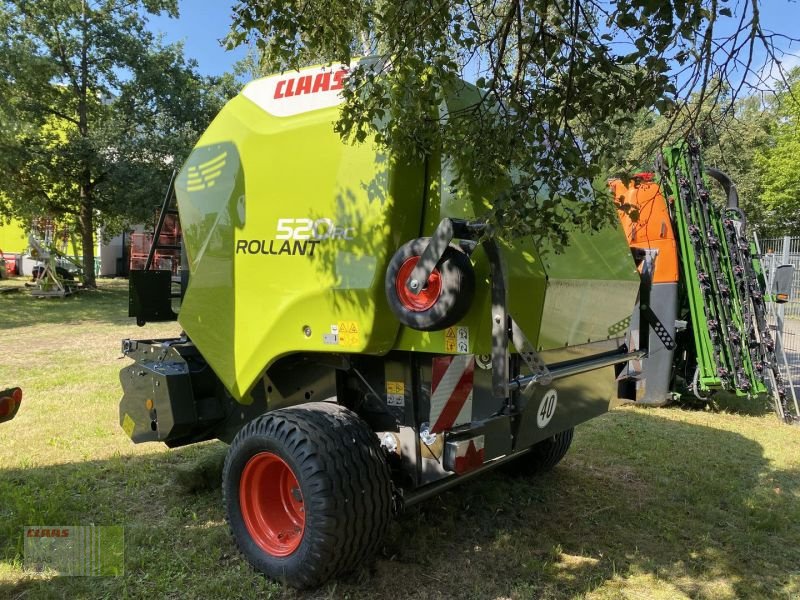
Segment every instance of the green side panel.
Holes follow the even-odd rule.
[[[573,232],[565,249],[558,254],[547,244],[538,244],[531,238],[501,241],[501,253],[508,279],[508,310],[532,343],[542,350],[546,350],[616,338],[624,334],[633,311],[639,286],[639,276],[624,234],[618,221],[597,232]],[[447,183],[453,178],[448,162],[435,157],[428,166],[427,202],[425,209],[424,235],[430,235],[443,217],[471,219],[487,213],[493,191],[473,187],[467,176],[461,182],[471,193],[462,195],[454,194]],[[455,327],[468,328],[470,353],[485,354],[491,352],[491,295],[488,263],[482,248],[478,247],[472,255],[477,281],[476,296],[469,314]],[[452,332],[419,332],[403,327],[396,347],[400,349],[447,353],[452,351],[445,338]],[[449,104],[450,109],[459,109],[474,91],[466,85],[458,100]]]
[[[633,311],[639,287],[639,276],[621,228],[616,223],[596,233],[573,232],[566,248],[559,255],[549,249],[542,253],[546,257],[543,261],[535,243],[530,239],[517,239],[512,243],[501,241],[501,253],[508,279],[508,310],[533,344],[540,350],[549,350],[615,338],[624,334]],[[467,327],[469,334],[468,353],[485,354],[491,352],[491,295],[488,263],[482,248],[478,247],[472,256],[476,271],[476,295],[469,313],[456,327]],[[447,332],[421,332],[403,327],[396,345],[397,349],[444,353],[451,353],[446,340]]]
[[[559,254],[548,246],[541,249],[548,278],[545,304],[542,313],[538,349],[545,350],[594,342],[619,337],[627,327],[620,327],[633,313],[640,281],[628,244],[619,222],[615,222],[597,232],[574,232],[570,234],[569,245]]]
[[[192,153],[176,179],[175,189],[179,207],[183,240],[191,275],[188,288],[181,305],[178,321],[200,349],[216,373],[229,385],[235,381],[235,273],[232,257],[236,227],[239,223],[238,199],[244,196],[244,175],[239,153],[233,140],[236,135],[214,137],[212,127]]]
[[[546,300],[547,278],[546,269],[536,245],[532,239],[518,239],[511,242],[504,242],[501,246],[501,252],[508,280],[508,311],[534,346],[538,347],[541,343],[541,334],[542,316]],[[491,317],[490,302],[487,302],[487,308],[483,314],[488,326],[491,325]],[[490,329],[487,338],[488,348],[485,352],[489,352],[491,348]]]
[[[493,186],[478,187],[470,172],[459,174],[458,183],[455,187],[451,184],[457,173],[456,168],[446,156],[434,156],[429,162],[428,168],[429,184],[428,197],[429,201],[425,208],[424,233],[428,235],[433,232],[441,219],[445,217],[470,220],[481,217],[491,209],[493,199],[506,183],[502,181]],[[450,113],[462,114],[473,109],[475,105],[481,103],[481,91],[475,86],[463,81],[461,86],[455,89],[440,110],[440,118],[447,118]]]
[[[501,253],[508,279],[508,310],[533,344],[545,350],[620,337],[628,327],[619,324],[630,320],[639,286],[639,276],[621,226],[616,220],[600,232],[572,232],[565,251],[557,253],[547,244],[538,245],[532,238],[501,241]],[[459,188],[469,191],[458,195],[450,186],[454,172],[447,159],[437,156],[429,160],[427,194],[423,235],[431,235],[442,218],[473,219],[487,213],[498,190],[477,188],[467,172],[460,177]],[[468,328],[470,353],[485,354],[491,352],[491,295],[488,263],[482,248],[478,247],[472,256],[476,271],[476,296],[468,315],[455,327]],[[396,348],[446,353],[451,352],[446,338],[451,332],[420,332],[402,327]],[[472,106],[479,100],[479,89],[466,83],[448,101],[446,110],[453,112]]]
[[[421,235],[430,236],[444,217],[471,220],[484,216],[491,207],[491,200],[497,193],[496,189],[480,188],[472,181],[469,173],[461,174],[456,191],[450,186],[455,174],[455,168],[446,157],[435,155],[428,160],[427,170],[426,203]],[[519,239],[512,242],[500,240],[500,252],[508,279],[508,294],[509,310],[535,343],[545,297],[546,274],[533,239]],[[487,354],[491,352],[491,285],[488,260],[480,244],[471,255],[476,275],[475,297],[468,313],[454,328],[468,332],[468,348],[458,350],[476,354]],[[452,343],[448,343],[448,336],[454,335],[452,331],[422,332],[403,327],[395,347],[404,350],[444,353],[453,353]],[[480,101],[480,89],[465,82],[462,87],[456,90],[439,112],[443,115],[467,109]]]
[[[274,117],[242,95],[231,100],[208,128],[179,175],[176,188],[191,276],[178,321],[234,397],[241,399],[269,365],[280,356],[299,351],[382,353],[392,348],[399,326],[386,305],[383,276],[392,253],[405,241],[417,236],[422,212],[424,166],[400,164],[368,143],[355,146],[343,144],[332,128],[339,108],[324,108],[292,116]]]
[[[447,337],[452,334],[452,330],[424,332],[402,327],[400,335],[395,345],[395,349],[449,354],[459,353],[490,354],[492,345],[491,330],[491,285],[488,260],[482,247],[478,246],[472,255],[476,278],[475,296],[468,314],[454,327],[456,331],[466,329],[468,340],[467,347],[454,350]],[[529,337],[532,343],[536,343],[545,298],[546,278],[544,269],[532,240],[516,240],[512,243],[500,241],[500,250],[508,280],[508,306],[510,312]]]

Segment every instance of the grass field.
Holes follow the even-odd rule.
[[[179,331],[175,323],[139,329],[128,319],[126,281],[101,281],[100,290],[61,300],[36,300],[23,293],[0,295],[0,387],[19,383],[26,393],[18,418],[0,427],[0,598],[457,598],[800,598],[800,429],[779,425],[773,415],[747,416],[675,409],[622,408],[579,427],[570,453],[553,472],[530,480],[490,474],[409,510],[395,522],[375,562],[312,593],[297,593],[254,574],[236,551],[225,524],[215,465],[226,449],[221,443],[208,443],[171,451],[158,444],[134,446],[118,426],[120,350],[120,338],[170,336]],[[22,571],[24,525],[123,525],[125,534],[125,574],[120,577],[47,577]],[[188,488],[181,474],[199,474],[208,464],[209,483]]]

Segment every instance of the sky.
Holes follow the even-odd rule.
[[[246,48],[240,47],[233,51],[227,51],[219,45],[219,40],[225,37],[230,27],[232,6],[236,3],[232,0],[179,0],[180,18],[174,19],[163,16],[149,16],[149,24],[151,31],[163,33],[166,42],[184,42],[184,56],[197,60],[200,73],[207,75],[219,75],[232,69],[234,64],[245,56]]]
[[[186,58],[194,58],[198,62],[199,72],[208,75],[218,75],[231,70],[235,62],[244,57],[247,49],[240,47],[233,51],[225,51],[219,43],[229,30],[232,10],[235,0],[179,0],[180,16],[177,20],[164,17],[150,17],[150,28],[155,32],[163,33],[167,42],[183,41]],[[763,26],[769,30],[796,36],[800,33],[800,0],[762,0],[760,9]],[[800,64],[800,57],[787,56],[784,61],[784,66],[792,66]],[[795,55],[800,55],[800,46],[787,49]]]

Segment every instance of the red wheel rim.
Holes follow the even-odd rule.
[[[245,466],[240,481],[239,492],[240,506],[244,522],[248,532],[258,546],[268,554],[279,557],[288,556],[296,550],[302,541],[305,525],[305,516],[303,499],[298,481],[289,465],[278,456],[270,452],[261,452],[250,458]]]
[[[429,277],[427,285],[416,295],[406,288],[406,282],[410,276],[420,257],[414,256],[407,259],[399,268],[395,284],[396,292],[399,300],[404,307],[413,312],[422,312],[427,310],[434,306],[440,297],[442,289],[441,275],[438,269],[434,269]]]

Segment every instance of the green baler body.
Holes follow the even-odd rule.
[[[411,165],[383,152],[370,142],[354,145],[343,143],[332,127],[339,114],[339,97],[332,84],[338,70],[315,67],[254,81],[226,105],[204,134],[176,179],[176,190],[191,278],[178,316],[181,325],[230,393],[242,403],[250,402],[248,391],[270,365],[280,357],[298,352],[384,354],[392,349],[454,354],[444,331],[422,332],[401,327],[386,303],[384,281],[387,264],[398,247],[410,239],[431,234],[441,217],[472,218],[486,212],[491,192],[451,196],[440,157]],[[535,345],[545,352],[621,336],[614,327],[631,315],[639,281],[624,235],[617,224],[594,234],[575,232],[566,251],[560,254],[529,239],[500,243],[509,280],[509,310]],[[487,354],[491,349],[490,294],[487,259],[479,245],[472,256],[478,282],[474,303],[459,327],[468,328],[468,354]],[[467,83],[452,103],[464,103],[479,92]]]

